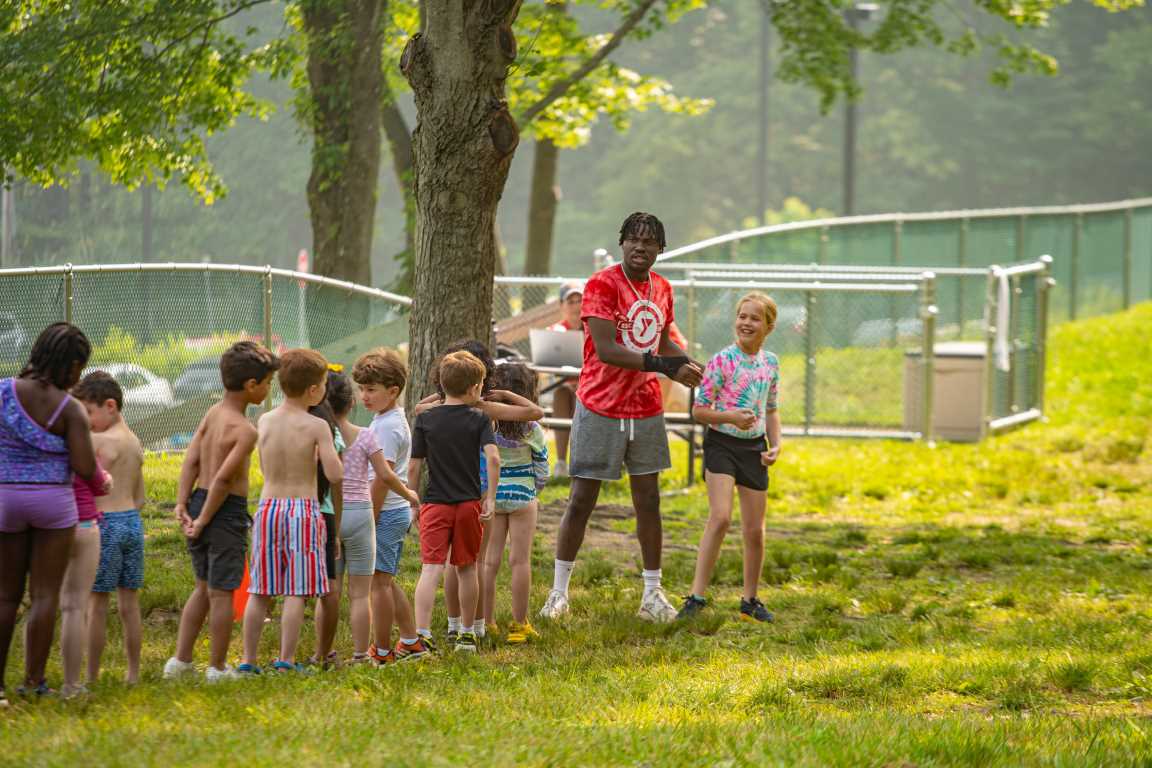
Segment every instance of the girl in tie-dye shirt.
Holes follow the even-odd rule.
[[[692,593],[686,598],[679,614],[683,619],[696,615],[708,604],[705,596],[723,540],[731,522],[733,489],[739,494],[744,548],[744,588],[740,608],[740,618],[756,621],[771,621],[772,615],[756,596],[764,552],[763,527],[768,480],[767,469],[779,456],[781,427],[777,407],[780,365],[775,355],[761,347],[774,327],[778,309],[772,299],[761,293],[749,293],[738,301],[734,326],[736,342],[715,355],[707,365],[696,396],[693,417],[707,426],[704,443],[704,467],[711,513],[699,547]]]

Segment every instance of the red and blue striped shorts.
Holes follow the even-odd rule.
[[[325,555],[326,525],[319,504],[316,499],[286,498],[262,499],[253,523],[252,553],[250,564],[250,594],[266,595],[317,596],[329,592]]]

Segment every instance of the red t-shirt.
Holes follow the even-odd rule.
[[[631,284],[618,264],[594,274],[585,285],[582,307],[582,317],[586,327],[588,318],[600,318],[613,322],[616,327],[616,343],[636,352],[657,352],[664,327],[673,322],[673,293],[668,281],[656,273],[649,272],[649,281]],[[597,356],[591,334],[585,326],[583,361],[577,396],[581,403],[592,412],[611,418],[647,418],[661,413],[663,409],[661,390],[655,373],[621,368],[603,363]]]

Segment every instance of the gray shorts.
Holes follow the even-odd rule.
[[[590,411],[577,399],[574,413],[569,452],[569,476],[599,480],[619,480],[622,475],[622,467],[626,467],[629,475],[641,475],[657,473],[669,469],[671,465],[668,441],[663,414],[641,419],[622,419],[605,417]]]
[[[374,573],[376,552],[376,530],[370,502],[346,501],[342,512],[340,534],[342,555],[336,564],[336,575],[341,575],[346,572],[356,576],[369,576]]]

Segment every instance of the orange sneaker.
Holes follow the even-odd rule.
[[[368,654],[372,662],[381,667],[395,663],[397,659],[391,650],[386,650],[382,654],[375,645],[371,645]]]
[[[402,662],[415,660],[430,654],[431,650],[421,637],[416,639],[415,643],[409,644],[399,640],[390,655],[397,662]]]

